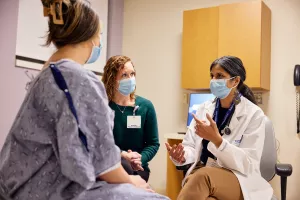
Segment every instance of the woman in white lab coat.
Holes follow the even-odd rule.
[[[194,163],[189,169],[183,181],[183,187],[178,197],[178,200],[205,200],[209,199],[228,200],[271,200],[273,191],[269,183],[264,180],[260,173],[260,161],[264,144],[265,128],[264,113],[257,105],[252,91],[245,84],[246,72],[242,62],[239,58],[231,56],[224,56],[214,61],[210,67],[211,77],[210,88],[216,99],[206,102],[200,106],[189,127],[182,144],[171,146],[165,143],[170,155],[170,157],[177,166]]]

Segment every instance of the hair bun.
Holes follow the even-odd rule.
[[[44,16],[49,17],[48,24],[48,29],[46,46],[52,43],[58,48],[71,44],[76,44],[87,41],[95,36],[96,37],[99,31],[100,27],[99,17],[97,13],[93,10],[87,0],[41,0],[44,6]]]

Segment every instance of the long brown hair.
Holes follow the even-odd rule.
[[[118,55],[110,58],[109,59],[106,64],[104,68],[104,72],[102,78],[102,80],[106,89],[107,94],[109,101],[112,101],[114,97],[114,93],[116,92],[116,81],[117,75],[119,71],[120,70],[124,68],[124,66],[127,62],[131,62],[133,64],[130,58],[126,56]],[[134,92],[130,94],[130,98],[133,99],[135,98],[135,90]]]
[[[82,42],[87,41],[95,36],[99,33],[100,27],[100,22],[98,14],[92,9],[89,1],[85,0],[62,0],[61,9],[54,10],[56,15],[62,15],[63,20],[63,24],[58,24],[53,20],[53,16],[49,13],[48,30],[47,35],[46,46],[48,46],[52,43],[58,48],[71,44],[77,44]],[[56,2],[53,0],[41,0],[45,9],[50,9],[50,6]]]

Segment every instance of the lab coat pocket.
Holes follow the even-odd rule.
[[[238,147],[239,147],[242,141],[243,137],[243,135],[240,137],[238,137],[233,140],[232,144]]]

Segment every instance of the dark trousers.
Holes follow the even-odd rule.
[[[149,178],[150,172],[148,171],[134,171],[132,167],[131,166],[130,162],[125,159],[126,158],[121,158],[121,163],[126,172],[130,175],[140,175],[142,179],[144,179],[147,183]]]

